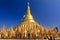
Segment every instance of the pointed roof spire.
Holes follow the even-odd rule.
[[[5,23],[2,27],[2,30],[6,29],[5,28]]]
[[[28,15],[31,14],[30,11],[30,6],[28,1],[28,6],[26,15],[27,13]]]
[[[23,18],[23,21],[32,21],[33,20],[33,16],[31,15],[30,8],[29,2],[28,1],[28,5],[26,13]]]

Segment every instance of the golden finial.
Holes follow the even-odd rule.
[[[29,7],[29,3],[28,1],[28,5]]]
[[[5,28],[5,23],[2,27],[2,30],[6,29]]]
[[[28,3],[27,14],[31,14],[30,11],[30,6],[28,1]]]

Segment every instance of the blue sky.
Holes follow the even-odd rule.
[[[11,26],[15,26],[20,22],[23,17],[23,16],[26,12],[27,6],[27,2],[29,1],[30,2],[31,12],[35,20],[39,23],[48,27],[48,26],[52,26],[53,24],[57,26],[60,31],[60,0],[4,0],[0,0],[0,29],[4,23],[6,26],[6,28],[10,28]]]

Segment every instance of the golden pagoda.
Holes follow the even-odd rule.
[[[6,30],[5,26],[4,24],[0,32],[1,37],[0,38],[6,38],[8,36],[7,29]]]
[[[31,14],[30,10],[30,6],[28,2],[28,5],[26,13],[23,17],[22,21],[15,27],[12,27],[8,29],[4,28],[6,27],[4,25],[3,27],[0,31],[0,38],[11,38],[9,39],[16,38],[14,39],[20,38],[18,39],[24,38],[22,39],[27,38],[33,38],[46,39],[50,37],[55,38],[59,38],[60,36],[60,34],[57,30],[55,26],[51,27],[53,28],[48,27],[48,28],[43,26],[40,24],[39,24],[36,22]]]
[[[34,20],[33,16],[31,15],[31,12],[30,12],[30,7],[28,2],[28,6],[26,13],[24,16],[20,24],[17,25],[17,32],[21,34],[21,38],[33,38],[33,36],[35,37],[38,37],[41,30],[40,29],[43,28]],[[19,31],[19,32],[18,31]],[[34,34],[34,35],[33,35]]]
[[[23,17],[22,21],[21,21],[22,22],[17,25],[17,27],[16,27],[16,32],[18,33],[16,35],[17,35],[17,38],[42,38],[43,39],[43,38],[47,38],[51,36],[51,37],[54,37],[55,38],[55,37],[60,37],[60,35],[58,34],[57,29],[55,27],[52,27],[52,28],[46,28],[36,22],[31,14],[31,12],[30,12],[30,6],[28,2],[28,7],[27,8],[26,14]],[[56,34],[56,36],[55,35]],[[57,34],[56,33],[57,33]]]

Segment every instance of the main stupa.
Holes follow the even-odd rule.
[[[25,37],[24,38],[33,38],[33,36],[36,37],[40,36],[38,35],[40,32],[40,29],[42,29],[41,25],[40,25],[36,22],[31,14],[30,9],[29,3],[28,2],[28,7],[25,15],[24,15],[22,20],[20,24],[18,24],[17,28],[20,28],[18,30],[20,31],[21,35]],[[38,33],[38,34],[37,34],[37,33]],[[23,37],[22,37],[22,38],[23,38]]]

